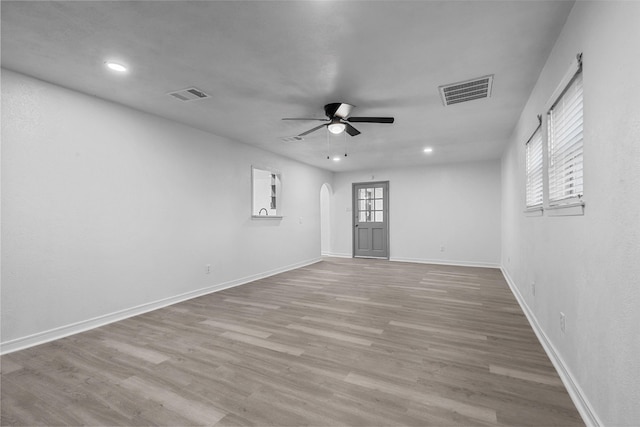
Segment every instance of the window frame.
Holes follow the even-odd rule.
[[[584,91],[582,69],[582,54],[578,54],[570,69],[561,81],[547,105],[546,142],[546,180],[547,188],[545,207],[550,215],[579,215],[583,214],[585,204],[583,199],[584,195]],[[573,100],[576,103],[579,97],[579,104],[572,105],[572,108],[578,107],[579,111],[576,116],[579,122],[573,131],[578,132],[571,138],[567,138],[566,132],[559,145],[554,138],[554,131],[562,128],[563,122],[559,127],[554,120],[554,113],[560,104],[564,108],[564,96],[568,93],[574,96],[571,92],[579,81],[580,86],[579,91]],[[574,178],[566,176],[574,174],[578,172],[579,186],[575,192],[571,191],[556,190],[558,185],[565,186]],[[562,169],[553,168],[559,163],[563,165]],[[579,139],[572,141],[570,140],[579,135]],[[563,118],[572,117],[571,113]]]
[[[538,125],[533,132],[525,144],[525,212],[529,213],[532,212],[543,211],[544,207],[544,178],[544,159],[545,155],[544,144],[544,136],[542,130],[542,115],[537,115]],[[536,161],[532,163],[531,158],[534,154],[536,157]],[[530,200],[531,193],[535,194],[534,201]]]

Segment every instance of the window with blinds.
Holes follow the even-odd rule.
[[[542,207],[543,201],[543,144],[541,128],[539,126],[526,144],[526,208],[535,208]]]
[[[566,204],[579,200],[583,193],[583,94],[582,73],[580,68],[566,88],[548,111],[549,201],[550,206]]]

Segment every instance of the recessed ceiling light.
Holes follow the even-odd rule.
[[[337,162],[340,161],[340,157],[337,157],[337,156],[333,158],[333,161]]]
[[[433,148],[429,147],[426,148],[425,147],[423,151],[426,153],[431,153],[433,152]]]
[[[110,61],[106,61],[105,64],[108,68],[114,71],[118,72],[123,73],[127,71],[127,68],[123,65],[122,64]]]

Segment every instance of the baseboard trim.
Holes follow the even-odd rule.
[[[404,262],[415,263],[428,264],[447,265],[452,266],[471,267],[494,268],[500,268],[500,264],[486,263],[482,262],[464,261],[440,260],[421,259],[407,258],[400,258],[392,257],[389,261]]]
[[[327,254],[322,254],[327,257],[342,258],[351,258],[353,257],[352,254],[340,253],[325,253]]]
[[[142,314],[184,301],[248,283],[288,271],[314,264],[323,259],[319,257],[297,263],[230,281],[140,305],[67,325],[0,343],[0,355],[6,354],[42,344],[76,334]]]
[[[538,339],[555,368],[583,420],[588,427],[598,427],[603,425],[583,391],[576,381],[560,355],[537,321],[535,314],[531,311],[524,298],[515,285],[507,270],[501,266],[500,269],[508,285],[519,304]]]

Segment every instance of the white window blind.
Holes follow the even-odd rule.
[[[539,126],[532,136],[526,144],[526,208],[541,207],[543,203],[543,144],[541,128]]]
[[[583,94],[582,73],[580,69],[548,112],[549,169],[549,202],[551,206],[577,201],[583,195]]]

